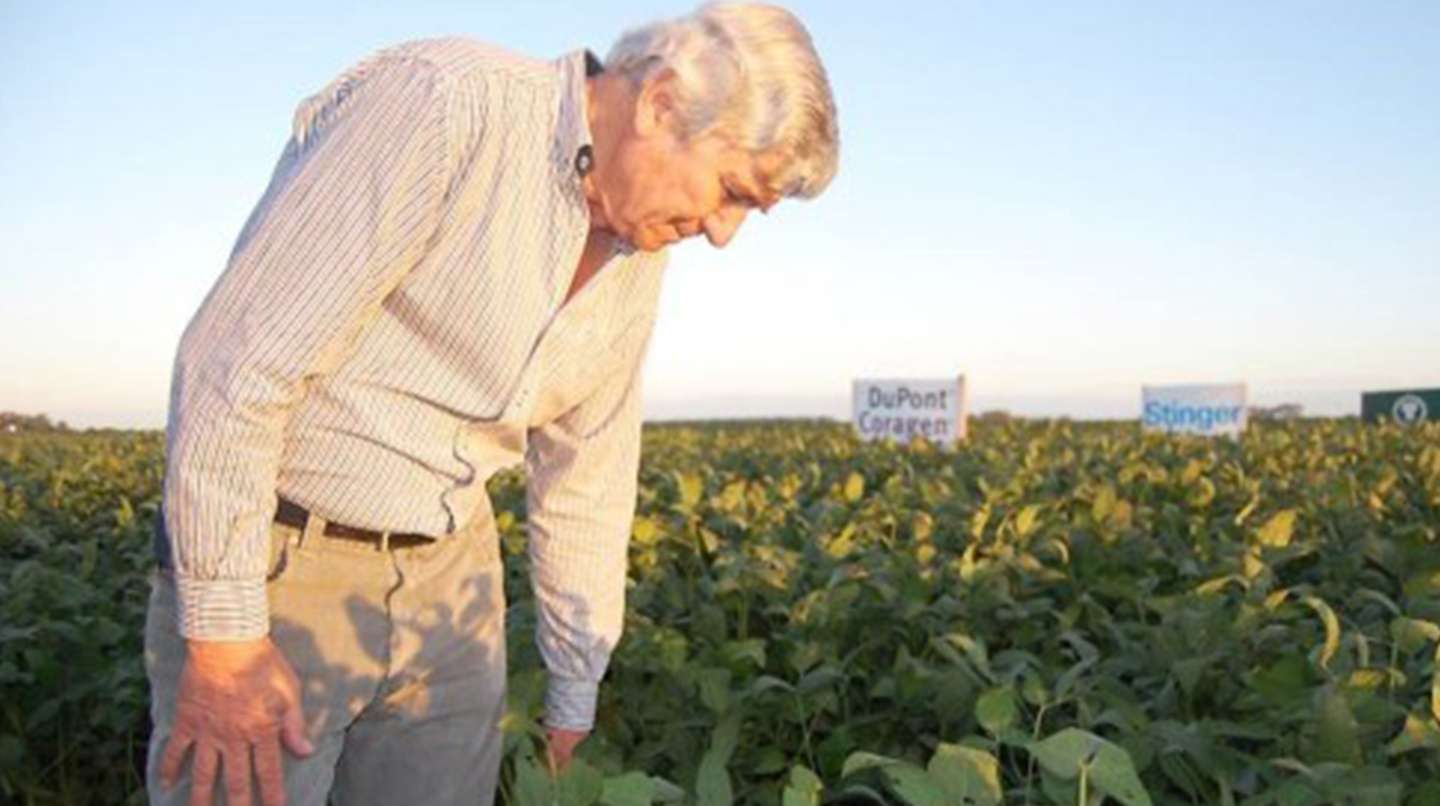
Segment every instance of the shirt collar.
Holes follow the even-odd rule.
[[[604,70],[599,60],[589,49],[581,49],[565,55],[559,61],[561,95],[556,125],[555,146],[552,155],[559,180],[568,187],[579,188],[579,181],[593,166],[594,157],[591,134],[588,128],[586,78]]]
[[[594,155],[591,135],[588,125],[586,79],[603,71],[603,64],[588,48],[569,53],[560,59],[561,93],[554,149],[552,155],[560,185],[570,193],[573,201],[583,209],[588,209],[580,179],[593,167]],[[622,237],[613,240],[612,254],[630,255],[638,250]]]

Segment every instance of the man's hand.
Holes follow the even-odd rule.
[[[588,736],[589,731],[580,731],[549,727],[547,731],[547,755],[552,774],[558,776],[569,764],[576,746]]]
[[[252,641],[230,642],[187,641],[187,658],[181,674],[174,725],[160,764],[161,781],[167,790],[175,786],[186,751],[193,745],[191,806],[212,803],[217,766],[223,766],[228,802],[234,806],[251,805],[251,760],[259,779],[261,802],[270,806],[283,806],[285,799],[280,742],[294,755],[309,756],[314,748],[306,736],[297,675],[279,650],[268,637]]]

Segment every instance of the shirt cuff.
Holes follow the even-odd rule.
[[[178,626],[181,636],[189,640],[230,641],[252,640],[264,637],[269,634],[269,616],[265,578],[233,580],[204,580],[185,577],[177,573],[175,577],[178,603]]]
[[[586,680],[561,678],[551,674],[549,678],[545,699],[545,713],[544,722],[548,727],[587,732],[593,728],[598,692],[598,683]]]

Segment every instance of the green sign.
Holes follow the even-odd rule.
[[[1431,421],[1440,421],[1440,389],[1421,389],[1362,393],[1361,414],[1366,421],[1373,422],[1388,420],[1404,425],[1411,425]]]

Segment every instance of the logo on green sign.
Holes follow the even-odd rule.
[[[1428,407],[1422,398],[1413,394],[1404,394],[1395,400],[1391,411],[1393,419],[1399,424],[1412,425],[1419,423],[1427,419],[1428,413]]]

